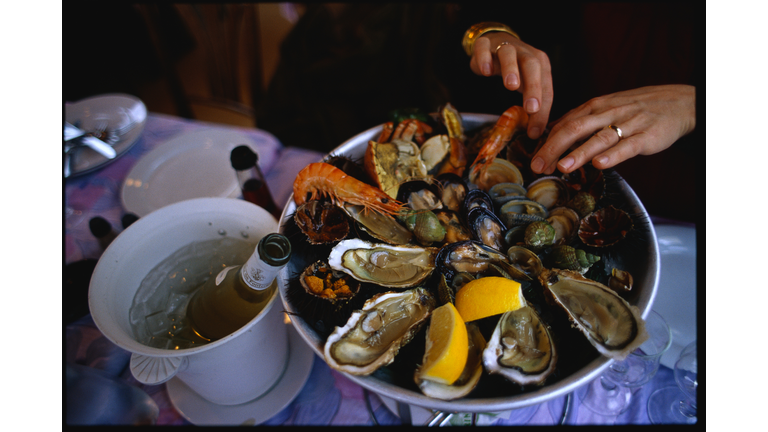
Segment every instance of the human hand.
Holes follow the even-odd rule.
[[[683,136],[695,129],[695,87],[688,85],[663,85],[645,87],[597,97],[572,110],[553,123],[547,140],[532,158],[531,168],[534,173],[552,174],[556,168],[565,173],[571,172],[590,161],[597,169],[607,169],[637,155],[651,155],[666,149]],[[576,143],[589,137],[559,162],[559,157]],[[622,130],[623,139],[619,138],[617,131],[607,128],[610,124]]]
[[[520,91],[523,96],[523,108],[529,116],[529,120],[527,132],[529,137],[533,139],[539,138],[546,127],[553,100],[553,90],[551,72],[551,67],[548,56],[543,52],[504,32],[489,32],[476,40],[470,62],[470,67],[474,73],[484,76],[501,75],[503,79],[504,87],[513,91]]]

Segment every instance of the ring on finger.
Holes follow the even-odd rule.
[[[615,131],[618,134],[619,140],[623,139],[624,137],[622,130],[618,127],[612,124],[602,128],[605,129],[611,129]]]
[[[494,51],[494,55],[497,55],[500,48],[505,45],[510,45],[510,42],[506,41],[505,41],[503,42],[502,42],[496,47]]]

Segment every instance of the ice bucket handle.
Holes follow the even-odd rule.
[[[169,380],[179,372],[185,370],[188,364],[187,357],[153,357],[132,353],[130,363],[130,369],[134,377],[143,384],[150,385],[154,385],[161,384]]]

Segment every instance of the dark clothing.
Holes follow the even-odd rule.
[[[500,21],[512,27],[525,42],[549,54],[555,98],[549,120],[554,120],[594,97],[643,86],[675,83],[695,84],[697,70],[695,55],[696,29],[696,17],[703,15],[689,4],[633,3],[495,2],[490,5],[471,3],[462,4],[347,4],[343,13],[334,18],[323,4],[311,4],[282,45],[280,62],[269,88],[267,99],[257,119],[257,126],[274,134],[285,144],[328,152],[356,134],[384,122],[392,109],[416,107],[432,112],[448,101],[460,111],[499,114],[511,106],[523,104],[521,93],[504,90],[500,77],[484,77],[473,74],[460,42],[468,26],[483,21]],[[703,143],[703,133],[693,133],[657,156],[632,158],[617,167],[653,215],[694,221],[694,160]],[[665,196],[672,190],[685,190],[687,197]]]

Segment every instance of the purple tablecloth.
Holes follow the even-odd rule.
[[[111,163],[91,173],[65,180],[65,205],[75,210],[73,216],[65,218],[65,260],[66,264],[85,259],[98,259],[102,251],[98,243],[89,231],[88,222],[93,216],[103,216],[119,232],[121,218],[126,212],[120,201],[120,190],[125,177],[140,158],[154,148],[179,134],[205,128],[231,128],[228,126],[187,120],[164,115],[150,114],[141,138],[129,151]],[[369,413],[368,403],[377,423],[391,425],[403,423],[384,403],[379,396],[367,392],[342,374],[330,369],[322,359],[316,356],[309,379],[292,403],[264,423],[270,425],[375,425]],[[130,385],[141,389],[151,396],[160,409],[157,425],[184,425],[191,424],[172,406],[165,384],[153,386],[143,385],[134,379],[128,367],[130,354],[108,341],[95,325],[90,316],[86,316],[66,326],[65,362],[83,365],[104,371]],[[282,207],[289,197],[293,180],[300,169],[322,157],[320,153],[302,149],[284,147],[272,136],[261,130],[235,128],[255,141],[261,160],[271,161],[263,170],[275,200]],[[576,390],[570,400],[569,416],[565,419],[565,424],[649,424],[646,405],[649,395],[658,388],[675,385],[671,370],[662,365],[653,380],[635,392],[630,410],[618,416],[608,417],[597,415],[581,405],[579,394],[585,389]],[[560,423],[566,403],[566,395],[535,406],[496,415],[479,415],[479,424],[510,425],[551,425]],[[419,409],[412,410],[412,420],[417,422]],[[68,400],[66,404],[76,404],[82,401]],[[461,421],[457,415],[452,421]]]

